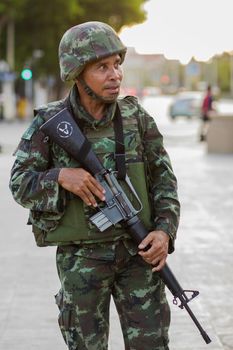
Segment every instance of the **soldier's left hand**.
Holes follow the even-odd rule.
[[[153,231],[149,233],[146,237],[140,244],[138,247],[139,249],[139,253],[146,262],[154,266],[152,270],[153,272],[161,270],[165,264],[168,253],[169,239],[169,235],[163,231],[159,230],[155,231]],[[146,251],[145,248],[149,248]]]

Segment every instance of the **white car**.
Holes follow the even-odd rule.
[[[195,91],[191,91],[189,92],[182,92],[176,95],[173,100],[169,107],[169,115],[173,120],[178,117],[182,116],[183,117],[191,118],[194,117],[200,117],[201,115],[201,109],[202,103],[204,96],[202,92]]]

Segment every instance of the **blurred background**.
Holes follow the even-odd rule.
[[[53,0],[49,2],[45,0],[39,0],[36,4],[31,0],[2,0],[0,4],[0,120],[7,120],[31,118],[31,111],[33,107],[64,96],[69,86],[63,84],[60,79],[57,53],[59,41],[64,32],[71,26],[81,22],[92,20],[98,20],[106,22],[113,26],[119,33],[122,40],[128,47],[127,59],[124,64],[124,79],[122,87],[122,94],[133,94],[139,97],[154,96],[162,94],[172,96],[184,90],[203,92],[208,84],[212,85],[216,99],[233,99],[233,69],[232,22],[230,16],[232,12],[232,2],[228,0],[219,1],[201,0],[191,1],[180,0],[172,1],[165,0],[109,1],[99,0],[97,4],[94,0]]]
[[[63,33],[72,26],[85,21],[98,20],[108,23],[115,28],[128,48],[126,59],[123,65],[124,73],[121,95],[136,95],[143,106],[154,118],[164,137],[164,142],[170,156],[178,181],[182,213],[175,253],[168,257],[169,264],[184,289],[199,289],[201,294],[190,306],[213,341],[208,348],[212,350],[233,350],[233,276],[232,272],[233,258],[233,184],[232,180],[233,166],[233,25],[232,17],[233,4],[231,0],[77,0],[0,0],[0,194],[1,231],[0,240],[0,274],[1,278],[0,299],[0,348],[6,350],[63,350],[65,346],[56,322],[58,311],[53,299],[59,288],[54,256],[56,248],[37,249],[30,227],[26,225],[28,212],[14,202],[8,187],[11,166],[14,160],[12,156],[22,134],[32,120],[34,107],[65,96],[71,86],[60,81],[58,59],[58,46]],[[187,313],[172,305],[171,293],[167,293],[172,309],[171,341],[170,350],[203,350],[207,348]],[[212,86],[214,112],[212,116],[205,142],[200,142],[201,107],[208,84]],[[112,303],[109,345],[109,350],[118,350],[124,348],[117,314]]]

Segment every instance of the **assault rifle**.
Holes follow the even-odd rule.
[[[77,125],[68,109],[64,108],[52,117],[41,126],[40,130],[54,142],[61,147],[95,177],[106,191],[105,196],[105,207],[100,206],[98,212],[89,219],[100,231],[104,231],[111,226],[120,223],[128,230],[134,240],[138,245],[148,235],[148,231],[137,215],[142,208],[136,210],[131,203],[119,183],[113,171],[104,168],[102,164],[91,148],[91,145]],[[200,293],[198,291],[190,290],[184,290],[179,283],[167,264],[158,272],[161,278],[174,297],[173,303],[182,309],[185,308],[198,329],[207,345],[211,340],[200,324],[192,311],[187,304]],[[126,175],[126,182],[129,188],[139,203],[141,204],[139,199],[128,177]]]

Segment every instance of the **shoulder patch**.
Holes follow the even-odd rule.
[[[34,118],[32,122],[27,129],[26,129],[21,138],[25,140],[30,140],[32,136],[35,132],[36,131],[38,130],[39,123],[40,123],[38,118]]]

